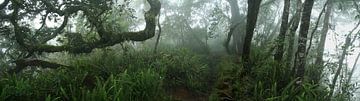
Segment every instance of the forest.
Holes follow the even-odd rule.
[[[360,56],[360,0],[0,0],[0,101],[360,101],[360,63],[357,63]]]

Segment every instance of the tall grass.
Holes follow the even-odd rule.
[[[295,82],[299,80],[294,77],[290,67],[285,67],[283,63],[278,63],[271,58],[267,53],[255,48],[251,56],[252,62],[252,72],[242,77],[239,77],[244,74],[242,64],[236,57],[229,57],[222,59],[218,66],[219,70],[218,81],[217,85],[221,85],[222,82],[226,82],[231,81],[228,88],[232,88],[230,90],[232,96],[231,99],[239,101],[323,101],[327,99],[328,92],[326,86],[319,84],[315,84],[310,82],[307,78],[300,84]],[[216,88],[210,97],[211,101],[217,101],[222,98],[218,93],[222,93],[224,89]],[[310,73],[306,73],[309,75]]]
[[[0,78],[0,100],[3,101],[15,100],[28,101],[38,100],[55,101],[61,100],[82,101],[106,101],[110,100],[115,101],[157,101],[170,100],[170,95],[166,93],[168,89],[172,89],[178,86],[183,86],[192,90],[195,92],[206,92],[206,77],[209,75],[207,71],[208,67],[203,61],[204,57],[197,55],[186,50],[176,50],[161,52],[154,54],[150,51],[131,52],[124,54],[112,49],[107,49],[103,50],[97,50],[94,52],[89,54],[75,55],[70,55],[66,53],[60,53],[50,56],[45,59],[71,66],[71,68],[59,68],[54,70],[44,69],[36,69],[29,71],[25,71],[20,74],[7,74]]]

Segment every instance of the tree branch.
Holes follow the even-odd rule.
[[[34,44],[30,42],[25,42],[25,35],[30,32],[29,28],[21,26],[17,23],[21,16],[19,13],[21,9],[22,3],[16,1],[12,1],[12,5],[14,9],[13,13],[8,16],[10,16],[8,19],[14,27],[15,37],[16,42],[26,51],[31,53],[36,52],[56,52],[67,51],[71,53],[87,53],[91,52],[94,48],[102,48],[115,45],[121,43],[125,41],[143,41],[153,37],[155,34],[156,22],[156,18],[159,14],[161,6],[160,0],[147,0],[151,7],[145,14],[145,18],[146,26],[143,30],[136,32],[109,32],[105,30],[102,24],[95,25],[98,30],[98,34],[105,34],[110,35],[106,41],[102,39],[98,40],[94,42],[86,42],[78,38],[75,39],[82,41],[78,44],[76,43],[72,43],[60,46],[50,45],[41,43],[39,44]],[[67,24],[70,15],[79,11],[84,11],[84,13],[89,15],[91,15],[87,17],[93,17],[86,7],[84,6],[76,6],[68,7],[63,10],[56,9],[55,7],[48,2],[43,1],[46,5],[51,7],[47,8],[48,12],[56,13],[61,16],[64,16],[64,20],[60,27],[59,27],[52,33],[50,37],[46,38],[47,41],[58,35],[64,29]],[[45,68],[50,68],[55,69],[61,67],[70,67],[63,65],[59,64],[41,60],[33,59],[20,59],[15,61],[16,65],[15,69],[8,71],[14,73],[18,73],[24,69],[29,66],[39,66]],[[99,18],[98,16],[94,18]],[[45,21],[42,22],[45,23]]]
[[[66,26],[68,22],[69,18],[70,15],[68,14],[64,16],[64,20],[60,26],[61,27],[59,27],[51,34],[47,36],[46,36],[44,40],[42,40],[41,44],[44,44],[48,41],[54,38],[62,32],[62,31]],[[46,18],[45,19],[46,21]]]
[[[156,16],[159,14],[161,6],[160,1],[156,0],[147,0],[151,7],[150,10],[145,13],[145,18],[146,26],[144,30],[136,32],[125,32],[121,33],[115,32],[108,32],[104,30],[103,30],[98,30],[99,34],[106,34],[111,35],[108,40],[104,41],[103,40],[99,40],[94,42],[85,42],[82,44],[77,46],[73,45],[68,45],[56,46],[52,45],[42,44],[33,45],[24,43],[24,37],[21,35],[25,34],[21,30],[15,19],[12,20],[13,24],[17,30],[15,30],[15,33],[17,37],[16,39],[21,46],[25,46],[27,50],[27,51],[34,52],[55,52],[68,51],[71,53],[87,53],[92,51],[92,49],[97,48],[102,48],[115,45],[116,44],[126,41],[143,41],[153,37],[155,35],[156,21]],[[60,15],[64,15],[71,14],[71,12],[75,12],[79,10],[83,10],[86,14],[87,10],[83,7],[76,6],[71,9],[65,9],[65,11],[70,11],[70,13],[68,12],[64,12],[60,10],[56,10],[53,8],[51,8],[52,10]],[[65,26],[67,21],[65,20],[62,26],[59,27],[57,31],[54,32],[61,31]],[[18,10],[15,9],[13,15],[16,19]],[[95,26],[100,28],[101,29],[102,26]],[[50,4],[46,4],[49,5],[50,7]]]
[[[355,2],[357,1],[353,0],[353,4],[354,4],[358,13],[360,14],[360,10],[359,5]]]
[[[25,69],[26,67],[33,66],[39,66],[45,68],[56,69],[60,67],[71,67],[69,66],[68,66],[60,64],[50,62],[41,60],[33,59],[19,59],[21,60],[16,60],[15,62],[16,66],[15,68],[9,71],[9,73],[18,73]]]
[[[1,4],[0,5],[0,10],[4,9],[8,4],[10,0],[6,0]]]
[[[230,54],[231,52],[230,51],[229,44],[230,46],[231,35],[232,37],[234,30],[242,23],[236,23],[232,28],[231,26],[229,33],[228,31],[227,37],[223,45],[225,48],[227,53]]]
[[[329,1],[330,0],[326,0],[328,1],[324,4],[323,8],[319,14],[317,21],[315,25],[315,27],[312,31],[310,37],[309,45],[306,51],[306,56],[307,56],[310,50],[312,45],[312,41],[314,36],[314,34],[318,27],[318,25],[322,16],[325,11],[327,5]]]

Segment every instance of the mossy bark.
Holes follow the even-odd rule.
[[[30,33],[29,28],[20,25],[19,23],[22,13],[20,12],[23,8],[23,3],[12,1],[8,4],[9,0],[6,0],[0,7],[3,8],[3,5],[11,4],[14,9],[13,13],[9,15],[8,19],[14,27],[15,39],[17,43],[21,46],[24,52],[28,52],[30,55],[36,52],[40,53],[45,52],[49,53],[66,51],[70,53],[76,54],[81,53],[87,53],[91,52],[94,48],[103,48],[114,45],[119,44],[126,41],[144,41],[151,38],[155,36],[156,22],[156,17],[160,14],[161,4],[159,0],[147,0],[151,8],[144,14],[145,16],[146,27],[143,30],[135,32],[120,32],[107,31],[102,24],[98,19],[99,15],[94,15],[92,10],[89,10],[89,6],[70,6],[62,10],[55,8],[50,2],[46,1],[35,1],[38,2],[43,2],[47,9],[39,9],[39,11],[44,11],[55,13],[61,16],[64,16],[64,20],[61,26],[53,32],[49,32],[52,37],[46,39],[50,40],[58,35],[64,29],[66,25],[70,15],[77,13],[78,11],[82,11],[88,17],[88,21],[94,26],[97,31],[97,33],[100,37],[100,39],[93,42],[86,42],[80,39],[76,39],[81,41],[76,44],[66,44],[58,46],[42,43],[30,42],[31,40],[26,39],[26,34]],[[27,66],[37,66],[54,67],[58,67],[59,65],[55,63],[52,63],[40,60],[26,61],[20,61],[16,62],[18,70],[16,71],[20,71]],[[107,10],[107,8],[97,8],[103,10]],[[74,5],[80,3],[75,1]],[[104,14],[103,12],[98,14]],[[86,5],[86,3],[83,4]]]

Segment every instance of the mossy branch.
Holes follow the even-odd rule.
[[[137,32],[120,32],[122,33],[114,32],[109,32],[105,30],[98,30],[98,34],[101,35],[105,35],[109,37],[101,37],[101,39],[97,41],[93,42],[86,42],[81,45],[76,46],[74,45],[63,45],[59,46],[44,44],[36,44],[34,45],[25,43],[24,40],[23,34],[21,30],[15,30],[15,33],[17,37],[16,39],[21,46],[25,47],[26,51],[33,52],[47,52],[49,53],[54,52],[58,52],[67,51],[71,53],[88,53],[92,51],[93,49],[98,48],[102,48],[115,45],[121,43],[125,41],[144,41],[151,38],[155,35],[156,23],[156,16],[158,16],[160,11],[161,5],[160,1],[158,0],[147,0],[150,5],[151,8],[146,12],[145,13],[145,19],[146,25],[145,29]],[[85,12],[86,14],[86,10],[87,9],[77,6],[73,8],[71,8],[71,12],[76,12],[76,10],[80,10]],[[64,15],[68,15],[66,12],[57,10],[53,9],[53,10],[61,15],[64,14]],[[15,29],[20,27],[16,22],[14,18],[13,21],[12,25],[16,26]],[[97,24],[97,29],[104,29],[103,26],[98,26],[102,24]],[[61,26],[60,28],[61,30],[65,27]],[[15,18],[17,13],[14,13]]]
[[[16,42],[22,47],[24,51],[26,51],[30,53],[39,52],[39,53],[44,52],[50,53],[54,52],[58,52],[67,51],[74,54],[81,53],[87,53],[91,52],[94,48],[103,48],[121,43],[125,41],[144,41],[151,38],[155,36],[156,22],[156,18],[159,14],[161,8],[161,4],[159,0],[147,0],[151,7],[145,14],[145,18],[146,26],[143,30],[135,32],[114,32],[108,31],[103,28],[102,24],[97,24],[96,25],[97,21],[93,20],[94,22],[89,21],[96,27],[98,35],[105,37],[101,37],[101,39],[94,42],[86,42],[82,41],[81,44],[72,45],[67,44],[59,46],[51,45],[42,43],[36,44],[30,44],[33,42],[28,42],[28,40],[25,40],[25,34],[27,34],[27,28],[19,25],[18,22],[21,17],[20,10],[23,3],[16,2],[12,2],[12,6],[14,7],[14,12],[9,15],[9,20],[14,27],[15,37]],[[43,1],[48,8],[46,10],[49,12],[56,13],[60,15],[65,17],[63,22],[61,26],[54,31],[51,37],[57,36],[65,27],[68,21],[70,15],[79,11],[83,11],[89,17],[93,17],[86,6],[75,6],[69,7],[63,10],[60,10],[54,7],[49,2]],[[15,61],[16,67],[8,72],[14,73],[18,73],[27,67],[32,66],[39,66],[45,68],[50,68],[55,69],[61,67],[70,67],[63,65],[59,64],[42,60],[34,59],[20,59]]]

